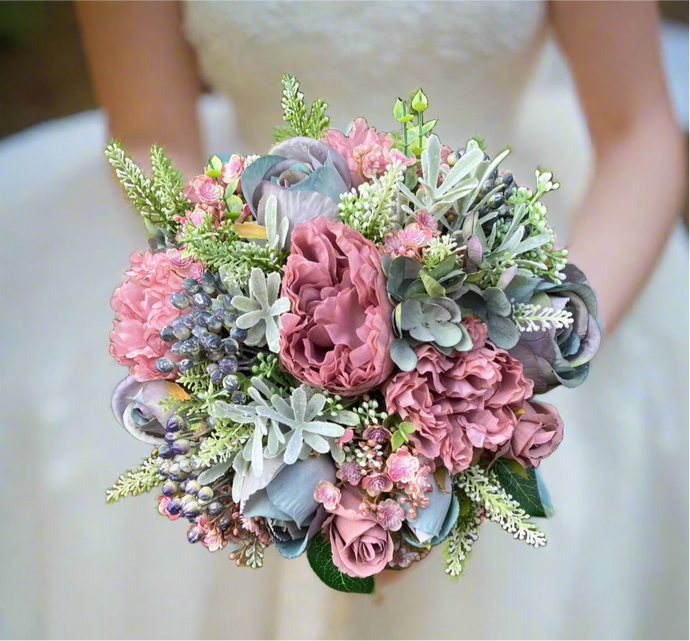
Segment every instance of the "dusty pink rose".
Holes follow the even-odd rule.
[[[362,482],[362,488],[367,491],[368,495],[372,497],[377,497],[382,493],[391,491],[393,488],[393,483],[388,475],[384,473],[373,473],[365,477]]]
[[[349,576],[363,578],[379,573],[393,557],[394,546],[390,533],[386,530],[370,516],[363,516],[360,510],[362,495],[346,486],[343,490],[340,504],[325,521],[323,528],[324,535],[330,539],[334,563],[338,569]]]
[[[502,455],[516,460],[524,467],[537,467],[542,459],[553,453],[563,439],[563,423],[555,407],[548,404],[534,401],[530,401],[523,404],[524,413],[518,416],[517,426],[510,441],[504,446]]]
[[[182,313],[171,305],[169,300],[171,293],[182,290],[182,280],[191,274],[197,263],[183,261],[177,253],[170,254],[161,252],[140,254],[136,252],[130,255],[131,268],[126,274],[130,279],[115,290],[111,300],[111,306],[117,312],[113,330],[110,335],[111,342],[110,353],[120,364],[128,366],[136,381],[144,381],[162,378],[175,378],[175,373],[165,375],[155,370],[154,363],[159,358],[165,355],[175,362],[180,360],[170,350],[170,345],[159,338],[159,330]]]
[[[406,447],[401,447],[389,456],[386,462],[386,467],[388,474],[393,482],[409,483],[414,479],[416,474],[420,467],[418,459],[410,454]]]
[[[340,490],[331,483],[324,480],[318,483],[315,487],[314,496],[314,500],[324,505],[325,510],[334,511],[340,503],[341,494]]]
[[[431,458],[441,458],[446,468],[455,474],[467,468],[475,455],[475,449],[494,451],[511,439],[517,422],[514,412],[532,393],[533,383],[524,377],[522,366],[505,351],[486,341],[483,347],[466,352],[455,352],[450,356],[445,356],[427,344],[417,348],[418,366],[413,372],[398,372],[387,384],[384,390],[389,413],[396,412],[413,422],[416,431],[409,436],[420,453]]]
[[[392,307],[386,291],[386,279],[381,266],[381,258],[374,244],[352,228],[320,216],[310,221],[296,225],[292,235],[291,253],[284,269],[282,295],[290,298],[291,312],[281,315],[280,358],[283,366],[298,379],[315,387],[346,396],[359,395],[381,385],[391,374],[394,366],[388,352],[392,336],[391,319]]]
[[[236,154],[233,154],[227,163],[222,166],[221,170],[220,179],[223,184],[227,185],[239,179],[244,169],[244,158]]]
[[[393,140],[385,133],[377,133],[375,128],[368,128],[365,118],[358,118],[353,124],[352,128],[347,136],[335,129],[331,129],[325,132],[322,141],[339,152],[346,160],[352,181],[352,187],[356,188],[361,184],[383,174],[388,164],[397,159],[409,166],[415,163],[415,159],[407,158],[397,150],[391,150]]]

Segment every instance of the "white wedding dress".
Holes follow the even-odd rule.
[[[143,229],[113,182],[101,153],[107,136],[102,113],[96,112],[37,127],[0,144],[0,182],[2,186],[3,402],[0,459],[4,524],[1,537],[0,635],[4,637],[103,638],[688,638],[688,256],[685,236],[677,229],[636,307],[602,349],[585,384],[575,390],[560,389],[548,394],[566,422],[566,438],[556,455],[541,465],[558,513],[543,525],[551,543],[539,552],[518,542],[489,522],[484,526],[465,577],[457,584],[446,577],[438,550],[374,598],[331,593],[310,571],[305,558],[288,562],[271,550],[261,571],[237,569],[223,552],[212,554],[186,543],[184,525],[158,517],[153,495],[104,506],[103,491],[119,473],[147,456],[147,448],[120,431],[108,408],[111,391],[126,372],[108,356],[109,298],[133,250],[146,248]],[[422,84],[443,141],[456,148],[475,132],[484,135],[492,155],[511,142],[515,151],[506,165],[528,183],[538,162],[552,167],[564,188],[548,197],[553,225],[566,240],[569,217],[588,182],[591,160],[586,130],[566,69],[547,41],[545,5],[533,2],[425,3],[253,3],[191,2],[185,5],[185,29],[205,76],[215,90],[232,98],[235,118],[225,99],[205,98],[200,110],[208,152],[266,152],[271,129],[280,119],[280,77],[285,71],[297,75],[308,98],[328,98],[334,125],[343,128],[360,114],[382,130],[395,126],[390,114],[395,98]]]

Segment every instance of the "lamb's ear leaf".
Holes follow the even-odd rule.
[[[350,593],[371,594],[374,590],[374,577],[360,578],[352,577],[342,572],[334,565],[331,545],[330,541],[319,532],[313,538],[307,551],[307,557],[311,567],[317,576],[329,587],[342,592]]]

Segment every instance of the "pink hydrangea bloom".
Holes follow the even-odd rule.
[[[115,290],[111,299],[111,306],[117,312],[113,330],[110,335],[111,342],[110,353],[120,364],[128,366],[135,379],[140,382],[161,378],[175,378],[175,373],[164,375],[155,369],[154,362],[164,355],[176,362],[180,359],[169,350],[170,345],[160,339],[159,330],[169,324],[182,313],[171,305],[169,298],[171,294],[182,289],[182,280],[190,275],[197,263],[193,262],[187,263],[176,254],[146,252],[142,254],[136,252],[130,255],[131,269],[125,273],[130,279]]]
[[[362,482],[362,488],[366,490],[370,497],[376,497],[382,493],[391,491],[393,488],[393,483],[388,475],[384,473],[374,473],[365,477]]]
[[[350,461],[346,461],[339,465],[336,475],[337,478],[352,485],[357,486],[362,478],[362,469],[358,462],[354,460]]]
[[[167,508],[172,499],[164,495],[161,495],[157,497],[158,504],[159,502],[158,510],[161,515],[165,516],[171,520],[175,520],[179,518],[180,514],[173,515],[168,512]]]
[[[391,454],[386,462],[386,468],[389,476],[394,483],[408,483],[413,481],[420,467],[418,459],[410,454],[405,446],[399,448]]]
[[[375,128],[368,128],[365,118],[357,118],[347,136],[335,129],[331,129],[325,132],[322,140],[331,147],[338,151],[346,160],[352,179],[352,187],[358,187],[359,185],[383,174],[388,164],[397,159],[409,166],[415,164],[415,159],[406,157],[397,150],[390,150],[394,142],[387,133],[377,133]]]
[[[244,168],[244,158],[236,154],[233,154],[227,163],[223,165],[221,169],[220,180],[226,186],[236,180],[238,180],[242,173]]]
[[[329,482],[324,480],[316,484],[314,495],[314,499],[319,503],[323,504],[326,510],[333,511],[337,508],[340,503],[341,494],[339,489]]]
[[[349,397],[358,395],[380,386],[395,369],[388,350],[393,337],[391,322],[392,306],[389,300],[380,255],[375,245],[356,230],[321,215],[309,221],[297,225],[292,233],[291,253],[284,268],[282,295],[291,301],[290,312],[281,315],[280,346],[280,360],[285,369],[298,379],[312,386]]]
[[[476,450],[486,449],[493,452],[512,438],[517,422],[514,410],[521,408],[524,401],[532,395],[533,382],[525,377],[520,363],[503,350],[487,341],[483,346],[467,352],[455,352],[446,357],[428,344],[417,347],[418,366],[413,372],[397,372],[384,389],[389,413],[398,412],[404,419],[413,421],[416,431],[409,436],[420,453],[431,458],[441,458],[446,468],[454,475],[469,467]],[[478,330],[476,323],[472,328]]]

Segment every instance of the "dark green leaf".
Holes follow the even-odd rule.
[[[511,495],[513,499],[517,501],[521,508],[531,516],[536,517],[546,517],[547,513],[545,507],[538,484],[534,468],[525,468],[526,479],[519,475],[513,470],[510,462],[506,459],[498,459],[493,469],[501,485],[507,493]]]
[[[351,577],[341,572],[333,563],[331,545],[320,531],[313,538],[307,552],[307,557],[311,567],[315,573],[325,584],[333,589],[343,592],[350,593],[371,594],[374,590],[374,577],[358,578]]]
[[[454,255],[450,255],[445,258],[432,270],[428,273],[434,279],[438,280],[446,276],[453,270],[457,263],[457,259]]]

